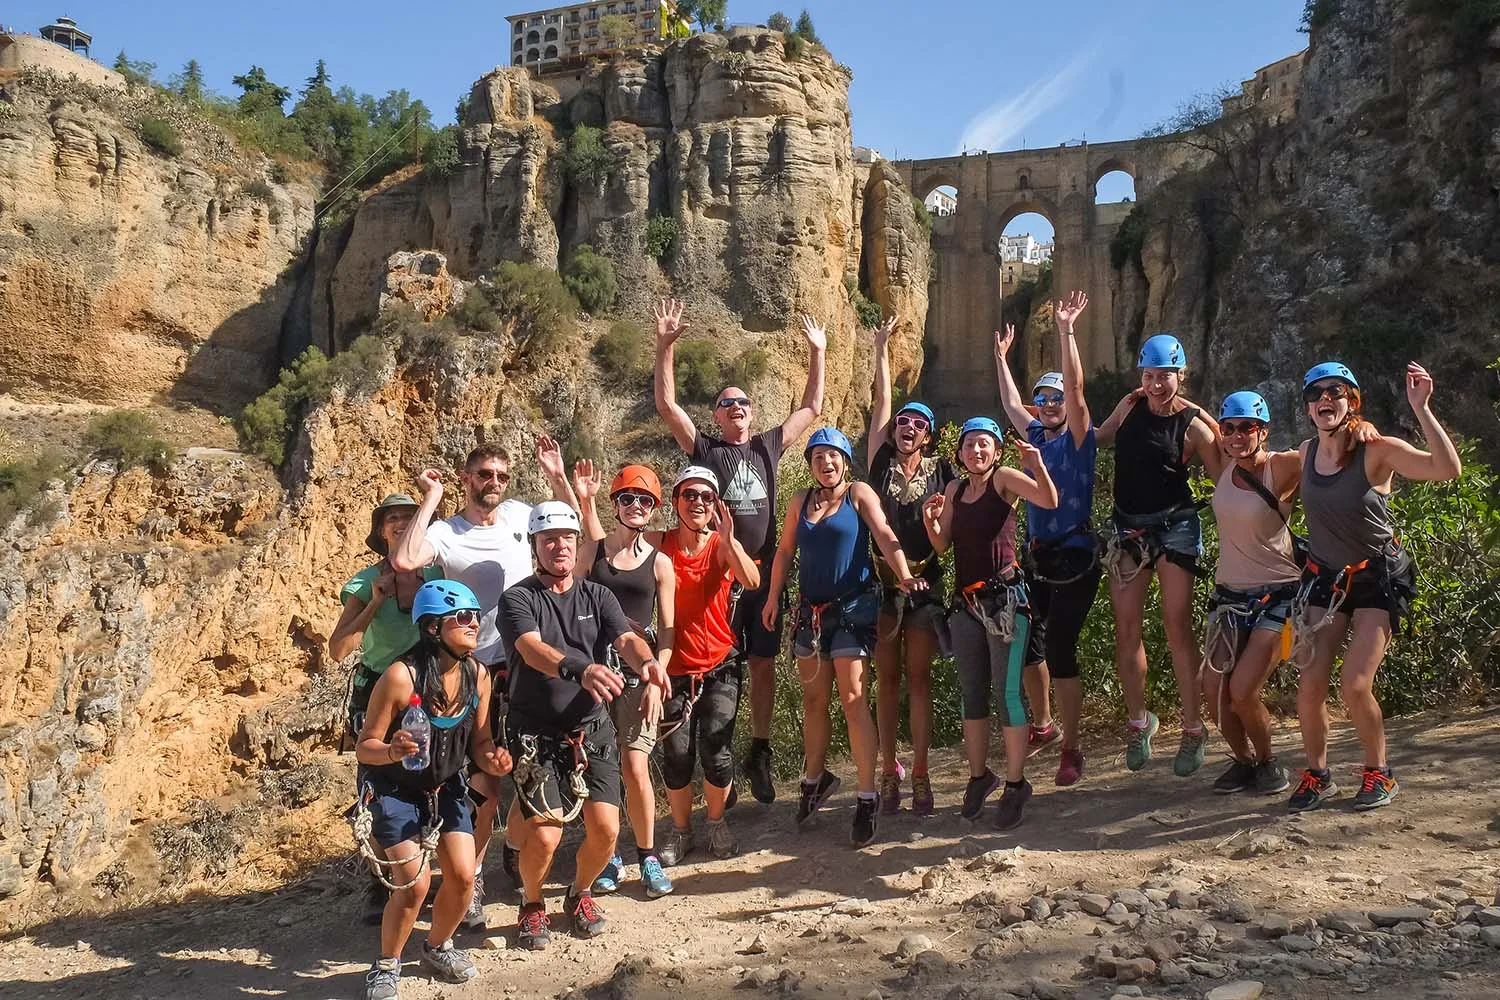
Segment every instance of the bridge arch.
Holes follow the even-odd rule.
[[[930,172],[913,178],[911,190],[913,195],[919,200],[925,201],[932,191],[942,187],[950,187],[961,194],[957,174],[942,170]]]

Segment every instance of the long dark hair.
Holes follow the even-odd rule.
[[[424,709],[430,717],[451,715],[456,706],[449,703],[442,681],[441,645],[439,637],[428,632],[427,625],[437,620],[436,616],[427,616],[419,625],[419,641],[399,658],[411,667],[415,675],[414,689],[421,698]],[[467,706],[474,702],[477,691],[477,667],[472,657],[466,655],[458,662],[462,680],[456,705]]]

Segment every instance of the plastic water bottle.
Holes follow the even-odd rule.
[[[430,749],[431,727],[428,717],[421,705],[421,696],[414,693],[411,697],[408,708],[403,716],[401,727],[420,747],[418,751],[401,759],[403,766],[410,770],[418,771],[426,769],[430,762]]]

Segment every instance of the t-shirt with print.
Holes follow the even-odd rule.
[[[935,556],[923,522],[922,509],[927,499],[945,489],[956,477],[949,461],[935,454],[921,457],[913,475],[909,479],[896,462],[896,449],[887,441],[879,447],[870,468],[870,484],[879,497],[885,514],[914,573],[928,580],[931,588],[940,591],[943,577],[942,563]],[[883,581],[895,583],[894,574],[877,552],[877,564]]]
[[[783,435],[781,426],[752,436],[745,444],[734,444],[700,433],[695,438],[691,461],[712,470],[719,479],[720,493],[734,520],[736,538],[750,556],[768,569],[776,547],[776,471],[783,449]]]
[[[616,598],[606,587],[585,579],[574,579],[567,592],[556,593],[532,575],[506,590],[501,600],[500,627],[511,676],[510,713],[562,732],[571,731],[606,708],[576,681],[552,677],[528,666],[515,645],[519,636],[536,631],[544,643],[563,653],[582,657],[590,664],[605,664],[608,648],[631,627]]]
[[[361,644],[361,662],[369,673],[380,674],[398,657],[414,646],[419,638],[418,629],[411,619],[410,608],[401,609],[396,596],[392,595],[383,600],[363,633]],[[344,585],[339,594],[342,603],[353,597],[368,606],[372,598],[375,579],[389,570],[383,561],[358,572]],[[443,578],[442,570],[435,564],[422,569],[421,575],[424,582]]]
[[[1077,447],[1073,436],[1067,429],[1049,440],[1041,422],[1034,420],[1027,427],[1029,442],[1040,451],[1043,463],[1058,490],[1059,502],[1057,508],[1048,510],[1027,502],[1027,533],[1030,538],[1045,543],[1065,539],[1064,548],[1088,548],[1095,542],[1088,532],[1081,530],[1092,514],[1097,446],[1094,426],[1090,424],[1082,445]]]
[[[473,591],[480,605],[482,616],[478,641],[473,656],[486,665],[497,664],[505,655],[496,620],[500,597],[505,590],[533,573],[531,550],[526,532],[531,506],[510,498],[499,505],[497,524],[486,526],[473,525],[460,514],[432,524],[426,535],[435,552],[435,561],[448,579],[463,583]]]

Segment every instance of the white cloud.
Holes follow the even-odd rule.
[[[971,119],[965,126],[957,152],[976,148],[991,151],[1002,151],[1029,125],[1066,96],[1077,77],[1095,56],[1098,46],[1092,46],[1076,56],[1051,77],[1033,83],[1018,95],[998,101]]]

